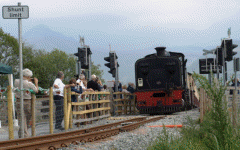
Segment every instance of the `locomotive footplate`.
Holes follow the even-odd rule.
[[[166,113],[171,113],[179,111],[181,111],[182,105],[173,105],[169,106],[164,106],[148,107],[142,107],[144,106],[140,107],[137,107],[141,114],[151,114]]]

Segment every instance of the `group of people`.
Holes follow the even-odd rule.
[[[64,130],[64,129],[61,125],[64,116],[63,107],[63,93],[64,87],[69,88],[67,87],[71,87],[71,91],[81,94],[86,91],[92,92],[95,91],[101,91],[103,88],[101,81],[101,80],[94,75],[91,76],[91,80],[87,82],[84,75],[82,74],[78,77],[76,78],[78,79],[73,78],[70,80],[68,85],[64,85],[62,81],[64,77],[64,75],[62,71],[59,71],[57,75],[57,79],[54,81],[53,86],[54,94],[53,92],[54,97],[54,101],[56,106],[56,110],[55,114],[56,118],[55,129],[57,129]],[[71,96],[71,101],[73,102],[77,102],[77,97],[74,95]]]
[[[87,82],[84,75],[82,74],[76,79],[74,78],[70,79],[69,84],[65,85],[63,82],[64,77],[64,73],[61,71],[59,71],[53,84],[53,96],[56,109],[55,113],[56,117],[55,129],[57,129],[64,130],[64,129],[61,125],[64,116],[63,109],[63,96],[64,88],[66,88],[71,87],[71,91],[81,94],[85,91],[99,91],[103,90],[107,88],[105,84],[103,87],[101,80],[95,75],[91,75],[91,80]],[[31,78],[33,75],[32,71],[28,69],[24,69],[23,72],[23,89],[25,89],[23,92],[24,116],[24,135],[21,134],[21,125],[18,132],[19,137],[29,137],[29,133],[28,130],[31,118],[31,98],[32,100],[31,94],[28,90],[33,90],[33,92],[38,93],[39,89],[38,84],[38,79],[36,78]],[[21,124],[21,112],[20,108],[21,104],[20,99],[20,92],[16,92],[16,106],[18,119],[20,126]],[[14,83],[15,87],[20,89],[20,79],[16,79]],[[76,102],[77,100],[76,96],[72,94],[71,99],[72,102]]]
[[[92,92],[95,91],[105,91],[107,90],[107,86],[102,84],[101,80],[95,75],[91,75],[91,80],[87,82],[86,78],[85,78],[84,74],[79,75],[76,79],[74,78],[70,79],[69,84],[64,85],[63,81],[64,77],[64,73],[61,71],[59,71],[53,84],[53,95],[54,101],[56,108],[55,115],[56,121],[55,125],[55,129],[64,130],[64,129],[61,124],[62,124],[63,119],[64,115],[63,108],[63,100],[64,88],[66,88],[70,87],[72,92],[73,91],[80,94],[81,94],[86,91]],[[18,133],[19,137],[29,137],[28,129],[31,118],[31,98],[32,100],[31,94],[28,90],[24,90],[26,91],[23,91],[24,111],[24,135],[21,134],[21,125],[20,127]],[[32,90],[36,93],[38,93],[38,79],[36,78],[31,78],[33,75],[32,71],[28,69],[24,69],[23,72],[23,88],[26,89]],[[129,82],[128,87],[124,86],[123,85],[123,88],[121,83],[120,82],[117,90],[121,92],[134,93],[134,84]],[[16,92],[16,106],[18,119],[20,126],[21,124],[20,97],[20,92]],[[20,89],[20,80],[16,79],[14,83],[15,87]],[[71,96],[71,101],[73,102],[77,102],[77,97],[74,95]],[[115,87],[113,87],[113,91],[115,91]]]

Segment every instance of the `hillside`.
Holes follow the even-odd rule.
[[[80,42],[71,37],[69,37],[58,32],[51,30],[48,26],[44,25],[38,25],[26,32],[23,36],[26,43],[32,45],[36,49],[44,49],[49,52],[55,48],[65,51],[67,53],[72,54],[77,52],[77,48],[80,46]],[[116,51],[118,57],[119,65],[120,65],[119,70],[120,81],[126,84],[129,82],[135,82],[134,66],[136,61],[141,58],[148,54],[155,53],[155,46],[150,46],[143,47],[137,50],[132,49],[119,51]],[[102,40],[97,38],[93,39],[89,39],[93,41],[86,40],[86,44],[91,43],[90,47],[92,51],[92,61],[96,64],[100,64],[101,68],[104,72],[103,78],[107,80],[113,80],[112,76],[108,73],[109,69],[103,64],[107,63],[104,59],[104,57],[108,57],[109,49],[108,47],[99,46]],[[180,52],[185,54],[186,59],[188,59],[187,66],[191,66],[202,54],[202,47],[192,46],[177,46],[173,47],[167,47],[166,51]],[[162,46],[160,43],[158,46]]]

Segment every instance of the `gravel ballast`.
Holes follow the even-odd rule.
[[[60,148],[63,150],[71,149],[86,150],[139,150],[146,150],[149,145],[154,141],[158,139],[157,138],[162,132],[163,128],[161,127],[149,127],[147,126],[160,125],[174,125],[182,124],[183,126],[187,124],[187,120],[188,116],[192,119],[195,120],[199,119],[200,115],[199,109],[194,109],[192,110],[175,113],[166,117],[163,119],[153,122],[148,123],[132,131],[119,133],[118,135],[108,138],[90,143],[84,143],[86,144],[81,143],[78,145],[71,145],[70,144],[68,148]],[[174,136],[179,135],[179,129],[177,128],[166,128],[166,131]],[[102,125],[104,121],[102,120],[101,122],[97,123],[97,122],[89,126],[85,126],[84,128],[87,128],[95,126]]]

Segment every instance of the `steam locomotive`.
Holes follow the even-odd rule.
[[[169,113],[179,111],[184,108],[191,108],[191,103],[189,98],[189,94],[188,90],[186,86],[186,77],[187,79],[186,66],[187,60],[184,55],[184,54],[176,52],[171,52],[165,51],[166,47],[155,47],[157,53],[148,55],[143,58],[136,61],[135,66],[135,71],[136,93],[135,91],[136,99],[136,105],[138,110],[142,113],[146,114],[150,114]]]

